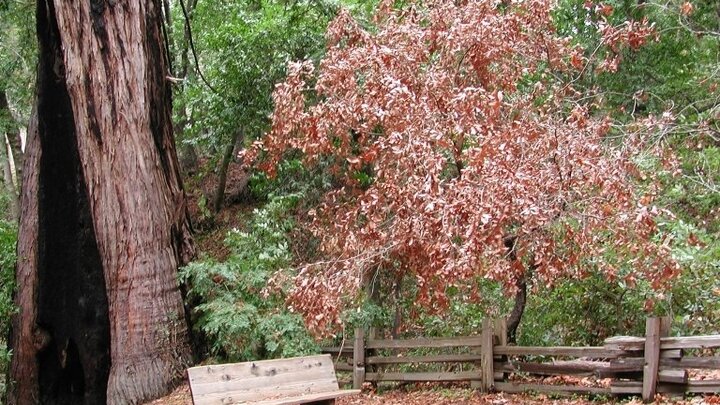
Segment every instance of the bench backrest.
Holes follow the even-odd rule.
[[[229,364],[201,366],[188,369],[188,373],[193,400],[195,405],[240,403],[335,391],[339,390],[332,360],[330,354],[285,359],[269,360]]]

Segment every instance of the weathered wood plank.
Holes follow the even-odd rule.
[[[327,390],[312,384],[308,384],[301,382],[284,382],[271,386],[269,390],[266,387],[260,386],[243,390],[223,390],[221,385],[216,390],[202,393],[192,392],[193,399],[195,405],[225,404],[232,403],[253,403],[270,399],[294,398],[304,395],[319,393],[340,392],[336,389]]]
[[[494,365],[494,370],[508,373],[517,372],[524,372],[541,375],[556,375],[595,376],[599,378],[604,378],[613,377],[623,373],[642,372],[644,364],[644,359],[638,358],[630,361],[614,360],[610,362],[604,361],[556,361],[551,363],[527,362],[512,361],[508,362],[500,362],[496,361]],[[674,367],[680,363],[676,361],[669,364]]]
[[[660,357],[661,359],[666,358],[671,358],[678,359],[683,357],[683,349],[662,349],[661,347]]]
[[[348,345],[349,346],[339,347],[325,347],[321,348],[321,353],[333,354],[337,355],[339,353],[343,353],[340,355],[346,355],[351,356],[353,353],[354,348],[353,347]]]
[[[257,386],[270,386],[280,383],[298,380],[323,383],[329,386],[336,381],[330,355],[320,355],[299,358],[257,361],[253,362],[193,367],[188,370],[189,379],[193,393],[210,392],[220,386],[224,390],[243,390],[253,388]]]
[[[670,334],[672,323],[672,318],[669,316],[663,316],[659,318],[660,320],[660,327],[659,334],[661,338],[664,337],[668,337]]]
[[[658,381],[662,383],[686,384],[688,381],[688,374],[687,370],[679,369],[661,369],[658,373]]]
[[[720,357],[715,356],[713,357],[684,357],[680,359],[661,359],[660,362],[661,366],[677,368],[686,368],[709,369],[720,369]]]
[[[665,337],[661,338],[661,350],[682,349],[697,349],[720,348],[720,335],[702,335],[700,336],[678,337]],[[611,349],[630,350],[641,350],[644,348],[645,338],[639,337],[618,336],[606,339],[604,346]]]
[[[325,393],[302,395],[304,396],[293,398],[287,398],[283,399],[262,401],[257,403],[257,405],[289,405],[309,403],[313,403],[341,397],[360,394],[360,390],[343,390],[345,391],[340,391]]]
[[[705,380],[703,381],[690,381],[686,384],[661,384],[657,386],[657,392],[660,393],[713,393],[715,394],[720,393],[720,380]],[[612,381],[610,389],[612,394],[640,394],[642,391],[642,383],[633,381],[618,381],[613,383]]]
[[[605,339],[604,343],[604,347],[608,349],[614,350],[633,351],[642,351],[644,348],[645,337],[623,336],[616,336]]]
[[[628,394],[641,394],[642,390],[642,382],[632,381],[612,381],[610,385],[610,390],[613,395]]]
[[[586,362],[582,363],[569,362],[547,363],[523,362],[496,362],[494,366],[495,370],[509,373],[518,372],[524,372],[541,375],[564,375],[589,376],[594,375],[599,368],[609,368],[609,363],[599,364],[601,362]]]
[[[646,336],[644,348],[644,360],[642,394],[643,401],[650,402],[654,400],[658,379],[660,344],[660,329],[661,323],[659,318],[651,317],[646,319]]]
[[[366,344],[366,348],[371,349],[390,349],[413,348],[441,348],[448,347],[471,346],[481,346],[481,336],[469,336],[467,337],[441,338],[426,338],[404,339],[391,340],[389,339],[382,339],[368,340]]]
[[[472,362],[481,360],[481,354],[451,354],[449,355],[438,355],[416,356],[371,356],[367,357],[366,362],[368,364],[399,364],[422,363],[435,363]]]
[[[494,384],[493,355],[493,348],[494,344],[493,333],[493,321],[487,317],[483,322],[482,332],[481,336],[482,340],[481,347],[481,392],[490,392],[493,388]]]
[[[616,349],[609,349],[605,347],[583,347],[561,346],[546,347],[538,346],[504,346],[500,345],[494,347],[494,353],[500,355],[520,356],[527,355],[538,355],[557,356],[576,357],[599,358],[605,358],[609,359],[623,357],[629,355],[628,351]]]
[[[289,405],[309,403],[319,403],[326,400],[347,396],[360,394],[360,390],[345,390],[343,391],[330,392],[328,393],[310,394],[299,397],[264,401],[258,402],[257,405]]]
[[[690,381],[686,384],[684,388],[684,392],[691,393],[709,393],[720,394],[720,380],[716,379],[714,380]],[[668,387],[669,389],[673,387]]]
[[[584,371],[574,370],[570,371],[563,367],[558,367],[552,364],[534,363],[521,363],[517,362],[507,363],[501,363],[495,362],[494,370],[506,373],[523,372],[540,375],[564,375],[587,376],[593,375],[593,371]]]
[[[208,397],[208,402],[203,402],[204,404],[213,405],[221,405],[247,403],[251,403],[254,405],[286,405],[308,403],[332,399],[340,397],[359,394],[361,390],[344,390],[342,391],[337,391],[314,393],[282,398],[277,395],[273,398],[255,401],[249,401],[245,399],[239,399],[230,393],[217,393]],[[199,403],[195,402],[196,405]]]
[[[375,372],[366,373],[366,380],[379,382],[380,381],[464,381],[479,380],[481,377],[477,371],[468,371],[464,372],[395,372],[391,373]]]
[[[494,323],[494,332],[498,339],[498,345],[505,346],[507,345],[507,322],[505,318],[496,319]]]
[[[313,401],[319,400],[314,398],[328,399],[348,394],[339,390],[331,357],[329,354],[297,358],[270,360],[196,367],[188,369],[188,374],[193,400],[196,405],[209,405],[246,402],[255,403],[259,401],[274,400],[268,403],[303,403],[308,398]]]
[[[507,321],[505,318],[495,319],[494,330],[495,335],[497,338],[497,344],[500,346],[507,346],[508,342],[507,335]],[[507,374],[500,372],[496,370],[494,373],[494,381],[503,381],[507,378]],[[495,354],[494,361],[498,362],[502,362],[507,361],[507,356],[496,353],[494,348],[493,350]]]
[[[678,337],[669,337],[661,339],[661,349],[697,349],[720,348],[720,335],[706,335],[702,336]]]
[[[191,390],[192,394],[196,399],[196,404],[200,404],[197,399],[203,399],[206,395],[216,393],[233,393],[234,396],[250,399],[281,393],[287,396],[294,396],[306,393],[332,391],[337,383],[336,378],[322,380],[313,376],[309,376],[310,380],[304,381],[301,379],[307,374],[301,371],[297,371],[291,374],[282,374],[276,377],[267,376],[237,380],[220,381],[200,384],[191,384]]]
[[[626,359],[614,359],[610,361],[610,365],[607,371],[603,370],[598,373],[598,377],[603,378],[612,377],[619,373],[623,373],[642,372],[644,365],[644,358],[628,358]]]
[[[680,359],[664,358],[660,358],[660,366],[668,368],[685,368],[708,369],[720,369],[720,356],[714,356],[712,357],[684,357]],[[628,371],[635,371],[634,367],[642,367],[644,364],[644,358],[627,358],[625,359],[610,360],[612,364],[618,367],[626,367]]]
[[[362,389],[362,386],[365,381],[365,347],[364,328],[356,328],[355,331],[353,358],[353,389]]]
[[[498,391],[510,393],[537,392],[535,393],[548,393],[564,395],[585,394],[599,395],[608,394],[611,392],[609,388],[599,387],[587,387],[581,386],[559,385],[530,384],[506,382],[496,382],[495,387]]]

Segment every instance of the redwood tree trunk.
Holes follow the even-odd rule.
[[[188,261],[193,253],[190,228],[172,135],[170,89],[166,79],[168,62],[163,49],[161,0],[76,2],[68,0],[39,0],[37,20],[40,49],[36,116],[29,131],[23,186],[19,249],[17,302],[21,309],[13,321],[11,380],[9,404],[51,403],[70,404],[130,404],[154,398],[169,392],[191,360],[188,331],[175,275],[178,267]]]

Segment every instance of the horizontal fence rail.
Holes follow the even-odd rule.
[[[362,388],[363,383],[426,381],[438,382],[469,381],[471,386],[484,392],[497,391],[512,393],[529,392],[562,394],[615,395],[641,395],[645,401],[651,401],[657,393],[672,394],[695,393],[720,393],[720,380],[693,379],[689,370],[720,370],[720,357],[714,351],[720,347],[720,335],[669,337],[669,318],[647,318],[645,337],[620,336],[607,339],[603,346],[585,347],[563,346],[549,347],[508,345],[506,341],[506,327],[504,321],[485,320],[480,334],[475,336],[401,339],[365,339],[364,330],[356,329],[352,347],[327,347],[322,351],[334,355],[336,372],[351,372],[353,388]],[[510,375],[522,375],[557,378],[564,376],[589,378],[597,384],[575,385],[562,380],[547,383],[509,379]],[[713,353],[707,357],[696,352]]]

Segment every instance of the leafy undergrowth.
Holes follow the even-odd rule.
[[[248,175],[237,163],[232,163],[228,169],[227,178],[228,184],[223,205],[218,213],[213,215],[210,211],[210,200],[216,191],[217,185],[217,176],[213,174],[187,177],[183,180],[187,185],[187,196],[188,210],[195,233],[195,243],[197,252],[220,261],[225,261],[231,252],[224,242],[228,230],[235,228],[242,229],[247,219],[258,205],[257,203],[247,199],[246,187]],[[199,166],[204,167],[210,164],[206,159],[201,159]]]
[[[578,397],[563,398],[538,394],[507,394],[503,393],[485,394],[463,387],[434,384],[416,384],[405,386],[401,389],[386,391],[379,393],[367,390],[360,394],[337,399],[337,405],[363,405],[367,404],[410,405],[436,405],[464,404],[471,405],[513,405],[517,404],[546,405],[622,404],[631,405],[640,405],[644,403],[638,398],[623,399]],[[686,398],[671,398],[663,396],[657,396],[656,404],[691,405],[720,404],[720,396],[698,396]],[[188,384],[186,383],[176,389],[172,394],[149,403],[149,405],[191,405],[192,401]]]

